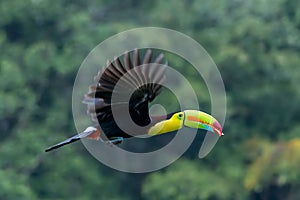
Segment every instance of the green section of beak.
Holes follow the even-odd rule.
[[[195,110],[185,110],[184,113],[185,113],[184,126],[192,128],[208,130],[207,131],[215,132],[212,126],[213,126],[213,123],[217,120],[210,115],[204,112]]]

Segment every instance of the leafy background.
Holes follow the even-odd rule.
[[[300,125],[300,92],[299,88],[300,72],[300,0],[229,0],[142,1],[124,0],[107,1],[101,0],[65,0],[55,1],[45,0],[11,1],[0,0],[0,7],[0,157],[0,199],[178,199],[285,199],[289,200],[300,199],[300,141],[299,137]],[[152,173],[140,174],[129,174],[116,171],[103,165],[93,158],[79,142],[49,154],[42,152],[46,147],[69,136],[75,132],[71,108],[71,93],[77,71],[82,61],[92,48],[109,36],[128,29],[142,26],[161,26],[183,32],[200,42],[212,57],[218,66],[223,78],[227,93],[228,109],[226,123],[224,129],[225,135],[206,159],[199,160],[196,155],[197,146],[193,147],[180,159],[167,168]],[[172,64],[184,68],[185,64],[175,59]],[[203,97],[204,104],[209,105],[209,98]]]

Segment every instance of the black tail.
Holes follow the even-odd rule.
[[[52,146],[46,149],[45,152],[48,152],[54,149],[56,149],[68,144],[72,143],[80,139],[81,137],[78,135],[76,135],[66,140]]]
[[[48,148],[44,151],[47,152],[48,152],[54,149],[56,149],[67,144],[73,143],[74,142],[82,138],[84,138],[88,136],[94,132],[94,130],[90,131],[87,131],[80,133],[79,134],[65,140]]]

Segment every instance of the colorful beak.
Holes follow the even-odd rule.
[[[185,110],[184,113],[185,113],[184,126],[192,128],[201,129],[203,129],[214,133],[220,136],[224,135],[222,131],[222,127],[218,121],[213,117],[205,112],[193,110]]]

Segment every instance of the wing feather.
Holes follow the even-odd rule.
[[[148,102],[152,101],[160,92],[162,88],[162,85],[166,78],[165,73],[166,67],[160,65],[164,59],[163,52],[153,59],[152,60],[153,55],[152,50],[148,49],[142,59],[140,50],[136,49],[131,52],[126,52],[122,55],[114,58],[112,62],[108,61],[105,67],[98,72],[97,76],[94,77],[95,83],[89,86],[89,91],[85,96],[83,102],[87,104],[87,112],[91,117],[94,122],[98,122],[102,126],[104,123],[104,133],[106,134],[105,128],[108,129],[110,128],[105,126],[106,121],[111,126],[113,119],[111,108],[110,106],[119,104],[121,108],[127,102],[111,102],[112,94],[114,91],[118,95],[122,95],[134,90],[134,92],[130,100],[127,104],[129,107],[129,111],[132,117],[142,121],[138,121],[137,124],[146,125],[150,120],[148,109]],[[121,79],[121,84],[118,84],[119,90],[116,86]],[[144,65],[143,68],[139,66]],[[121,61],[123,58],[123,64]],[[112,129],[116,127],[111,127]]]

